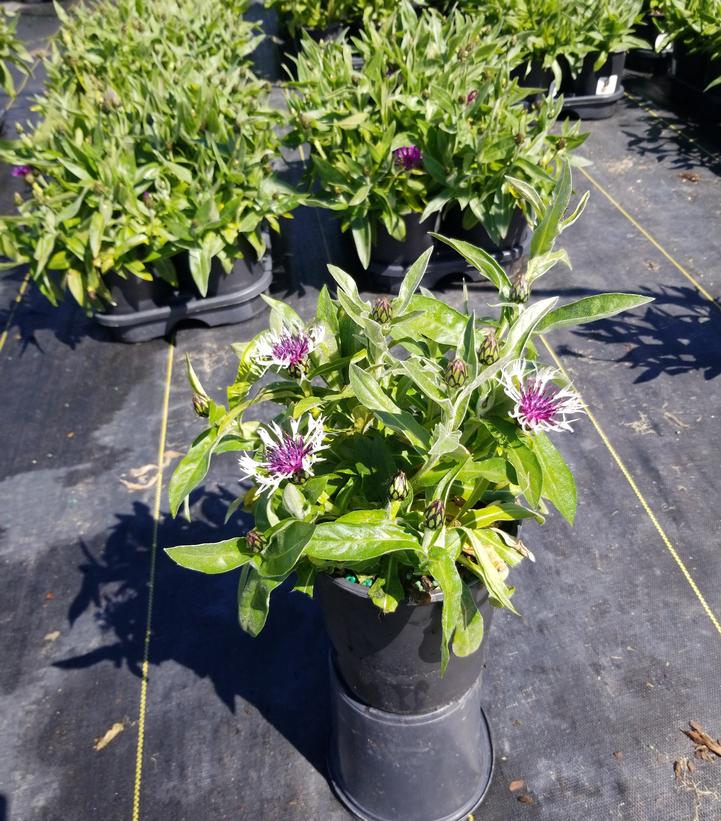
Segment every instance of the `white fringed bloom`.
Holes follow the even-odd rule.
[[[541,430],[555,431],[560,430],[572,431],[571,425],[577,418],[568,419],[567,416],[585,412],[582,401],[578,393],[570,386],[561,388],[551,383],[562,374],[552,367],[539,368],[536,364],[520,358],[503,369],[499,380],[505,392],[516,404],[510,415],[517,419],[523,429],[533,432]]]
[[[292,375],[299,377],[303,375],[307,368],[308,358],[323,340],[324,332],[322,325],[311,326],[306,329],[299,325],[284,325],[279,333],[269,331],[258,341],[255,351],[255,361],[264,370],[272,366],[288,369]]]
[[[264,446],[261,460],[257,451],[254,457],[246,453],[238,459],[244,478],[252,478],[261,491],[269,490],[273,493],[285,479],[300,483],[313,475],[313,465],[320,460],[318,453],[326,447],[322,443],[325,436],[324,421],[322,416],[315,418],[308,413],[304,418],[306,432],[301,434],[301,420],[295,419],[291,420],[291,430],[290,434],[283,431],[275,421],[267,428],[259,428],[258,433]]]

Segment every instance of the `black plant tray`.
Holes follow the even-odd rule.
[[[260,295],[268,289],[272,280],[272,266],[269,252],[264,258],[260,276],[251,282],[239,281],[237,290],[227,286],[222,293],[205,298],[180,294],[166,305],[158,306],[149,301],[140,305],[138,309],[95,314],[96,323],[109,329],[116,340],[129,343],[142,342],[168,335],[179,322],[193,320],[210,327],[239,323],[250,320],[266,307]]]
[[[484,278],[451,249],[436,249],[430,260],[422,282],[425,287],[433,289],[441,280],[451,277],[479,282]],[[367,273],[374,288],[397,294],[401,282],[413,261],[389,264],[371,260]],[[490,253],[500,265],[508,269],[522,258],[525,252],[524,245],[515,245],[510,248]]]
[[[614,113],[618,102],[623,98],[624,89],[622,85],[611,95],[564,95],[563,113],[573,115],[583,120],[597,120],[610,118]]]
[[[675,76],[670,73],[669,78],[671,99],[687,110],[697,119],[704,122],[721,122],[721,96],[718,89],[714,89],[714,93],[705,91],[701,88]]]
[[[671,56],[670,52],[658,53],[652,49],[635,49],[628,53],[626,59],[626,68],[631,71],[643,74],[649,74],[653,76],[663,76],[667,74],[671,66]]]

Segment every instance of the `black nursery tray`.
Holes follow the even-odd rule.
[[[721,121],[721,96],[718,90],[714,93],[707,92],[697,86],[671,74],[668,79],[671,100],[688,111],[698,120],[709,123]]]
[[[583,120],[595,120],[606,119],[612,116],[617,108],[617,103],[623,98],[624,90],[622,84],[612,95],[568,95],[564,97],[563,110],[564,114],[572,114]]]
[[[443,280],[451,277],[459,280],[466,279],[476,282],[482,281],[481,275],[472,267],[466,263],[455,253],[445,248],[436,250],[429,263],[422,284],[428,288],[434,288]],[[397,293],[401,282],[413,261],[389,264],[371,260],[368,270],[368,275],[373,287],[378,289]],[[513,247],[492,253],[498,263],[505,268],[509,268],[523,257],[525,250],[523,245],[514,245]]]

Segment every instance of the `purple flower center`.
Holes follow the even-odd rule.
[[[280,444],[268,449],[266,456],[269,471],[272,475],[285,477],[303,474],[304,469],[303,460],[314,451],[312,445],[306,444],[303,436],[292,437],[286,435]]]
[[[310,342],[308,337],[305,333],[290,334],[285,332],[272,347],[272,353],[274,358],[280,361],[287,362],[289,367],[304,363],[310,352]]]
[[[16,177],[24,177],[32,171],[31,167],[27,165],[22,165],[20,166],[15,166],[11,172],[11,176]]]
[[[556,392],[553,388],[549,388],[544,391],[537,388],[535,380],[529,380],[527,384],[521,388],[519,408],[520,412],[530,425],[535,425],[551,421],[559,410],[559,404],[556,400]]]
[[[421,150],[415,145],[402,146],[394,150],[393,153],[395,164],[407,171],[413,170],[420,167],[423,159]]]

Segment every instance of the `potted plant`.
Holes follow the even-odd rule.
[[[519,47],[522,59],[518,70],[524,86],[546,88],[565,95],[565,108],[586,119],[610,116],[623,93],[621,84],[626,50],[649,45],[635,36],[634,29],[640,17],[642,0],[597,0],[573,2],[566,0],[513,0],[509,3],[496,0],[489,3],[481,0],[460,0],[461,8],[482,8],[485,19],[499,24],[504,35]]]
[[[692,106],[696,112],[705,119],[717,120],[721,115],[721,93],[718,88],[721,83],[721,4],[716,0],[687,0],[682,3],[677,0],[662,0],[658,5],[663,18],[664,34],[657,43],[657,50],[662,50],[670,44],[673,48],[671,75],[676,96]]]
[[[364,16],[368,14],[372,17],[379,17],[392,11],[397,4],[391,0],[299,0],[269,0],[267,5],[276,9],[286,29],[297,45],[302,31],[306,31],[314,40],[335,38],[345,27],[357,31]]]
[[[490,255],[465,242],[441,237],[497,288],[497,317],[458,311],[429,294],[416,293],[430,255],[427,250],[411,267],[397,297],[365,302],[349,274],[329,266],[338,288],[336,300],[322,290],[314,319],[305,323],[288,305],[271,300],[270,328],[235,348],[241,363],[226,406],[210,398],[188,362],[194,408],[208,422],[172,475],[170,509],[176,514],[206,475],[214,454],[237,452],[240,476],[251,482],[250,490],[231,504],[225,521],[242,505],[253,512],[254,528],[216,543],[176,546],[166,551],[178,565],[204,573],[239,572],[238,611],[242,628],[256,636],[265,625],[272,593],[292,575],[295,590],[318,597],[331,638],[334,727],[330,759],[331,774],[340,796],[357,814],[378,819],[464,817],[482,797],[490,777],[491,744],[480,713],[480,681],[484,632],[493,608],[514,609],[508,570],[532,554],[518,535],[518,525],[527,518],[542,522],[552,504],[571,522],[577,509],[573,476],[547,434],[570,429],[584,409],[579,396],[556,371],[537,362],[535,339],[556,327],[591,321],[645,303],[648,298],[625,294],[598,294],[559,306],[557,296],[529,302],[531,288],[566,252],[553,249],[556,236],[577,218],[585,199],[570,217],[564,217],[571,193],[570,170],[565,166],[552,201],[533,234],[529,267],[522,280],[512,281]],[[270,402],[278,413],[269,424],[257,422],[257,410]]]
[[[548,203],[558,162],[584,141],[575,124],[551,133],[561,102],[544,98],[531,108],[525,103],[525,93],[510,76],[510,62],[483,21],[456,11],[446,17],[433,9],[419,12],[407,1],[392,15],[378,24],[368,24],[351,46],[342,40],[321,44],[306,40],[297,61],[297,81],[292,83],[287,98],[293,128],[289,140],[310,145],[308,184],[316,193],[315,204],[338,213],[341,230],[351,231],[362,266],[387,278],[401,279],[404,268],[433,242],[426,232],[439,226],[439,219],[456,216],[459,231],[481,226],[488,237],[488,251],[515,244],[509,232],[520,211],[529,219],[534,205],[525,194],[534,187],[542,204]],[[362,57],[362,68],[353,68],[353,52]],[[437,274],[440,261],[432,260],[429,271]]]
[[[246,319],[264,304],[257,298],[270,283],[269,261],[259,262],[267,246],[267,229],[295,206],[298,196],[275,176],[272,166],[281,155],[275,128],[281,116],[266,104],[268,87],[250,74],[244,54],[234,53],[236,39],[228,36],[225,50],[195,57],[194,41],[202,32],[203,14],[194,20],[192,3],[185,3],[187,40],[171,43],[174,61],[157,52],[154,45],[166,25],[169,8],[159,2],[136,28],[132,3],[105,4],[64,17],[63,47],[56,50],[48,71],[48,89],[37,105],[42,119],[36,128],[2,147],[5,158],[28,171],[29,191],[18,202],[18,215],[2,219],[0,247],[12,264],[27,263],[41,291],[55,304],[69,291],[79,304],[122,338],[134,341],[164,334],[180,319],[191,316],[210,324]],[[124,30],[113,17],[126,19],[127,53],[139,57],[91,69],[106,46],[96,29]],[[236,17],[220,0],[205,7],[211,40],[219,20],[230,30]]]
[[[23,73],[27,73],[31,58],[24,46],[18,39],[16,34],[17,22],[16,16],[3,7],[0,11],[0,87],[8,97],[14,97],[16,93],[15,83],[11,67]]]

